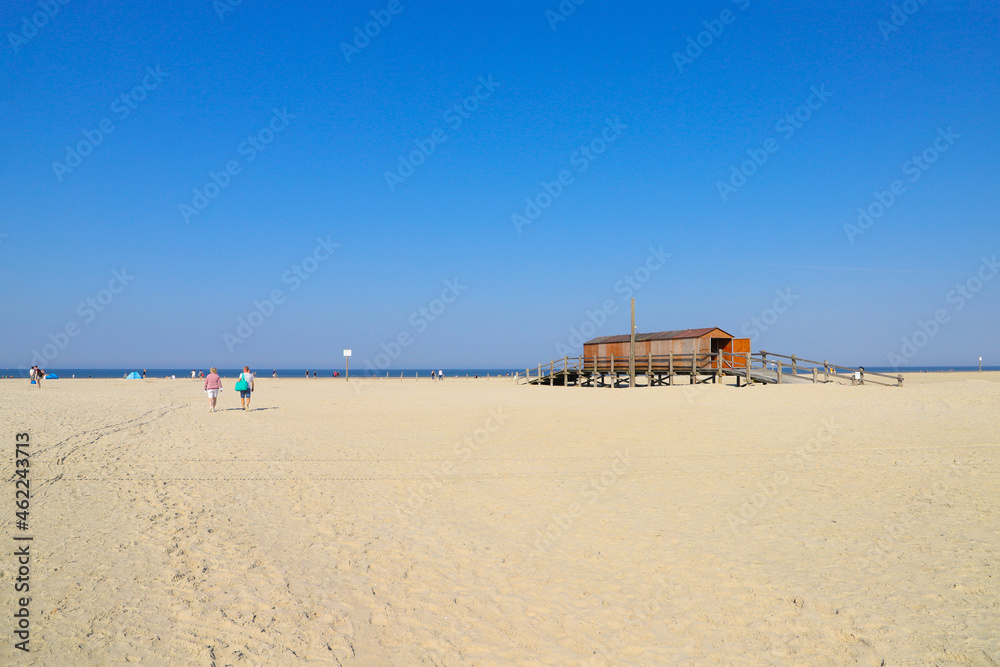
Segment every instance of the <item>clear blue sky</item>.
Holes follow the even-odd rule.
[[[938,0],[894,2],[771,3],[722,0],[684,4],[585,2],[563,17],[559,2],[263,2],[92,3],[44,4],[11,0],[3,4],[0,84],[3,126],[0,274],[5,285],[0,334],[0,366],[30,365],[33,350],[55,352],[48,367],[334,367],[353,348],[352,369],[389,347],[391,367],[520,367],[580,349],[571,328],[598,335],[628,332],[627,275],[636,285],[639,331],[711,326],[754,335],[753,348],[877,367],[912,343],[909,365],[995,363],[1000,279],[984,261],[1000,251],[1000,13],[993,4]],[[283,297],[267,318],[252,311],[275,291]],[[859,207],[881,214],[856,229]]]

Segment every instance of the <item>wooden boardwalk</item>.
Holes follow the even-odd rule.
[[[805,384],[835,382],[842,384],[876,384],[888,386],[902,386],[903,376],[869,372],[862,369],[841,366],[762,351],[758,353],[736,354],[724,352],[678,355],[636,357],[634,364],[635,385],[647,387],[672,385],[676,383],[695,384],[720,382],[725,377],[735,377],[738,384]],[[549,364],[526,370],[524,375],[517,373],[514,378],[516,383],[548,386],[615,387],[630,386],[629,360],[612,357],[599,357],[587,358],[581,356],[573,359],[551,360]]]

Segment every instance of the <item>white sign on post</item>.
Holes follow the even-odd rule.
[[[345,349],[343,353],[345,357],[349,357],[352,355],[352,351],[349,349]]]

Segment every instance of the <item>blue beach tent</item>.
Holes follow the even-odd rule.
[[[44,376],[44,379],[48,380],[59,379],[58,375],[54,374],[55,373],[51,373]]]
[[[140,373],[133,371],[126,376],[126,379],[141,379],[141,377]]]

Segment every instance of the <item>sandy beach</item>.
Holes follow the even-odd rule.
[[[24,380],[0,380],[4,442],[4,551],[0,608],[7,624],[0,660],[3,664],[104,665],[137,662],[152,665],[845,665],[1000,665],[1000,373],[908,374],[904,388],[809,385],[735,387],[706,385],[627,390],[517,386],[509,379],[449,380],[259,379],[250,412],[244,412],[228,378],[218,412],[210,414],[200,380],[49,380],[39,391]],[[30,654],[14,649],[14,535],[31,534]],[[14,529],[14,437],[30,433],[31,525],[23,534]]]

